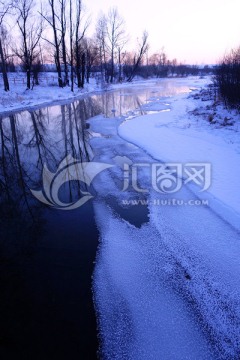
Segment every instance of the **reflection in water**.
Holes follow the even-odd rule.
[[[155,83],[151,86],[145,87],[144,85],[130,88],[126,87],[113,92],[106,92],[101,95],[102,96],[96,95],[92,97],[100,106],[105,117],[121,116],[125,116],[129,111],[137,110],[138,115],[143,115],[149,112],[142,108],[151,101],[157,101],[180,94],[181,93],[189,92],[189,87],[185,86],[180,83],[175,83],[172,81],[167,80],[163,80]]]
[[[131,109],[140,108],[146,98],[150,95],[149,91],[143,91],[144,94],[129,96],[129,92],[125,97],[123,89],[117,92],[107,92],[103,94],[85,98],[66,105],[55,106],[34,111],[25,111],[0,119],[0,139],[1,143],[0,152],[1,169],[0,186],[0,200],[1,222],[4,227],[9,227],[4,219],[8,217],[10,221],[23,221],[33,225],[36,230],[36,222],[40,226],[43,208],[41,204],[34,200],[29,189],[39,189],[42,185],[42,170],[45,162],[54,173],[63,158],[69,154],[82,161],[91,161],[93,154],[92,150],[88,142],[90,134],[86,125],[86,120],[100,114],[109,117],[113,115],[112,110],[116,109],[116,117],[127,113]],[[79,184],[69,182],[69,186],[77,188]],[[19,240],[16,236],[16,248],[20,249]],[[38,228],[36,236],[40,236]]]
[[[62,159],[69,154],[83,161],[90,161],[93,155],[88,142],[89,135],[85,125],[85,120],[100,113],[101,109],[90,97],[71,104],[33,111],[26,111],[0,119],[0,161],[1,165],[0,184],[0,314],[1,321],[0,332],[0,358],[22,356],[41,360],[49,356],[63,358],[85,355],[95,358],[97,343],[95,318],[92,303],[91,280],[98,236],[91,205],[72,212],[72,214],[63,216],[60,211],[50,210],[35,199],[29,189],[40,189],[42,185],[42,170],[45,162],[54,172]],[[67,182],[65,199],[79,197],[81,184],[77,182]]]
[[[1,358],[21,356],[34,359],[55,358],[63,359],[81,356],[90,359],[96,358],[97,343],[95,319],[92,302],[91,279],[97,244],[98,236],[91,203],[68,213],[50,209],[36,200],[31,194],[30,189],[42,189],[42,172],[44,164],[54,173],[60,162],[69,154],[82,161],[92,161],[94,154],[88,141],[91,134],[86,125],[86,120],[100,114],[106,117],[121,116],[137,109],[138,113],[147,113],[142,108],[152,97],[169,96],[187,90],[181,86],[173,91],[167,81],[161,83],[154,94],[150,88],[134,89],[129,88],[84,98],[67,104],[29,111],[25,111],[0,118],[0,297],[0,354]],[[64,187],[64,201],[79,198],[81,183],[74,181]]]

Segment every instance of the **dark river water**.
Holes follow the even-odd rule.
[[[92,292],[92,277],[99,236],[94,217],[93,205],[91,201],[76,209],[68,211],[46,205],[34,197],[31,190],[42,190],[42,175],[44,163],[54,174],[63,159],[69,154],[80,162],[91,162],[94,158],[94,152],[89,143],[92,134],[86,120],[102,113],[105,117],[122,116],[130,112],[145,113],[138,109],[151,99],[156,99],[160,96],[167,96],[187,90],[183,85],[173,89],[171,84],[166,82],[163,89],[153,87],[131,88],[89,96],[67,103],[13,113],[0,117],[0,359],[97,359],[98,339]],[[63,202],[73,203],[79,199],[83,186],[80,181],[70,181],[59,189],[59,196]],[[130,210],[122,214],[138,227],[144,220],[144,215],[135,208],[134,213]],[[122,209],[117,209],[120,215]]]

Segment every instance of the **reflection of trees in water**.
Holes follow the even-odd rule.
[[[88,142],[89,135],[86,126],[86,120],[100,113],[99,107],[91,98],[86,98],[67,105],[63,105],[57,109],[57,115],[51,112],[51,108],[21,113],[0,119],[0,263],[13,258],[29,251],[41,236],[44,227],[43,216],[44,206],[32,196],[30,189],[42,189],[42,170],[45,162],[52,171],[56,171],[58,165],[63,158],[70,154],[74,157],[83,161],[89,161],[92,157],[92,152]],[[76,196],[80,197],[80,184],[75,182],[68,182],[67,186],[73,200],[75,191]]]
[[[88,143],[89,135],[86,126],[85,120],[89,118],[86,114],[85,102],[82,104],[80,102],[61,106],[61,116],[60,120],[62,131],[62,139],[64,146],[64,153],[62,158],[70,154],[74,157],[82,160],[83,161],[90,161],[91,155],[91,149]]]
[[[50,316],[55,305],[51,301],[57,292],[51,282],[43,285],[41,273],[49,268],[50,276],[55,274],[56,268],[51,266],[49,258],[54,254],[58,259],[62,259],[61,249],[54,249],[55,239],[60,231],[57,226],[56,219],[59,215],[53,210],[48,210],[45,205],[35,199],[29,189],[42,190],[42,170],[45,163],[53,173],[57,170],[59,163],[69,154],[78,159],[85,161],[92,159],[92,152],[88,142],[89,134],[85,120],[100,113],[99,107],[89,99],[82,99],[71,104],[32,111],[26,111],[0,119],[0,316],[1,320],[0,335],[0,352],[6,348],[10,355],[13,347],[17,353],[16,345],[21,351],[22,339],[29,338],[34,320],[37,324],[42,314],[48,314],[52,322],[56,315]],[[66,190],[74,201],[75,196],[80,197],[80,184],[69,180],[66,184]],[[49,309],[45,310],[44,306],[38,302],[37,296],[38,289],[43,295],[39,302],[49,298]],[[66,300],[60,299],[56,306],[56,314],[59,304],[65,306]],[[74,278],[81,279],[77,276],[74,265],[72,269]],[[69,219],[68,215],[65,225],[68,233]],[[32,338],[41,333],[34,330]],[[66,279],[62,269],[60,278]],[[35,314],[36,309],[41,311],[40,316]],[[49,250],[47,243],[54,247]],[[70,252],[74,253],[74,247]],[[63,292],[66,290],[60,287]],[[32,286],[36,280],[36,285]],[[46,319],[44,324],[48,324]],[[70,239],[66,238],[66,242]]]
[[[31,148],[35,148],[38,154],[38,157],[36,166],[38,167],[40,163],[41,169],[43,166],[43,158],[46,158],[45,159],[49,157],[53,159],[54,160],[56,160],[51,150],[51,146],[48,146],[47,135],[47,127],[45,123],[45,118],[44,114],[42,110],[38,110],[40,111],[30,112],[30,114],[32,125],[32,131],[29,133],[33,133],[31,138],[26,145],[27,146]]]
[[[121,96],[121,91],[102,94],[101,96],[87,97],[69,104],[31,111],[26,111],[0,119],[0,222],[1,226],[0,249],[0,254],[7,253],[22,252],[24,248],[31,247],[41,235],[43,227],[43,214],[44,206],[33,197],[29,189],[42,189],[42,170],[45,163],[52,172],[56,171],[60,162],[69,154],[82,161],[89,161],[93,158],[92,150],[88,141],[90,136],[86,125],[86,120],[102,113],[111,116],[113,108],[118,108],[119,112],[139,106],[141,102],[137,97],[127,96]],[[71,182],[66,183],[64,190],[68,193],[65,200],[73,201],[80,196],[80,182]]]
[[[55,274],[55,268],[51,270],[50,263],[52,254],[57,255],[61,259],[61,251],[44,250],[44,246],[50,239],[50,245],[54,247],[54,238],[59,232],[56,221],[58,214],[46,210],[45,206],[34,198],[29,189],[42,190],[42,170],[45,163],[52,172],[56,172],[59,164],[68,154],[83,161],[88,161],[92,159],[92,151],[88,143],[89,134],[86,124],[86,120],[102,113],[101,101],[90,98],[85,98],[70,104],[32,111],[25,111],[8,117],[0,118],[0,316],[2,325],[0,329],[0,347],[9,344],[14,348],[17,339],[27,338],[31,330],[33,312],[35,302],[34,297],[38,297],[38,290],[41,291],[41,273],[46,265],[50,266],[51,274]],[[80,184],[76,182],[67,182],[65,187],[71,201],[80,197]],[[90,257],[89,265],[94,260],[95,252],[87,247],[86,252],[86,258]],[[44,300],[48,289],[48,284],[43,286]],[[49,290],[49,297],[57,293],[54,288]],[[69,219],[63,224],[67,228],[72,223]],[[91,270],[86,267],[87,275],[90,279]],[[50,308],[48,315],[52,312],[52,304],[49,300]],[[45,236],[44,231],[51,229]],[[38,244],[43,245],[36,251]],[[59,305],[65,302],[60,299]],[[36,281],[37,286],[32,285]],[[30,328],[26,331],[25,326]],[[33,319],[40,319],[41,316]],[[97,231],[93,238],[97,236]],[[47,255],[45,264],[45,254]],[[41,304],[40,309],[44,308]],[[51,235],[53,239],[51,244]],[[40,262],[44,263],[39,266]],[[74,277],[79,280],[78,276]]]
[[[41,223],[41,205],[33,203],[28,186],[28,182],[30,178],[26,168],[23,164],[21,158],[21,153],[20,140],[23,134],[19,131],[17,117],[12,115],[5,119],[0,119],[0,133],[1,145],[0,160],[1,164],[0,185],[0,230],[1,234],[0,239],[0,263],[11,261],[17,256],[29,251],[35,243],[40,233]]]
[[[42,170],[45,162],[51,171],[55,172],[60,162],[69,154],[82,161],[90,161],[92,157],[92,150],[88,142],[89,134],[86,124],[86,120],[104,112],[106,116],[112,116],[112,109],[119,108],[119,114],[127,109],[137,108],[142,104],[138,97],[130,96],[122,96],[122,91],[105,93],[100,96],[82,98],[74,103],[31,111],[26,111],[0,119],[0,163],[1,167],[0,180],[0,191],[1,238],[0,243],[1,247],[9,246],[10,240],[16,244],[16,248],[21,249],[20,241],[23,241],[23,246],[34,242],[38,236],[32,229],[40,231],[41,215],[44,206],[34,199],[29,189],[42,189]],[[72,201],[80,196],[80,184],[76,182],[67,182],[67,190],[69,194],[68,200]]]
[[[100,95],[102,96],[96,95],[93,97],[96,101],[101,109],[101,111],[105,117],[122,116],[126,115],[128,111],[138,109],[143,105],[145,101],[145,97],[139,96],[134,93],[132,94],[128,94],[128,90],[120,90],[113,92],[106,92]]]

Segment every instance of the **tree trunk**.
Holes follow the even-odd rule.
[[[86,62],[85,53],[83,53],[81,58],[82,64],[82,87],[84,87],[85,75],[85,68]]]
[[[30,69],[27,69],[27,89],[30,89],[31,87],[31,74]]]
[[[114,73],[114,51],[112,50],[114,50],[112,47],[111,60],[111,71],[110,82],[113,83]]]
[[[82,86],[81,74],[80,69],[80,60],[79,58],[80,56],[78,51],[76,51],[76,70],[77,84],[78,88],[81,88]]]
[[[81,74],[80,67],[80,63],[79,58],[76,60],[76,70],[77,84],[78,88],[84,87],[82,85]],[[77,56],[79,57],[79,54]]]
[[[74,50],[75,54],[76,68],[75,68],[77,80],[77,84],[78,88],[82,88],[83,86],[83,82],[81,76],[81,57],[80,44],[81,36],[79,39],[79,31],[81,15],[81,0],[78,0],[77,3],[77,7],[75,25],[75,48]]]
[[[0,54],[2,65],[2,69],[4,85],[4,89],[5,91],[9,91],[10,90],[9,85],[9,83],[7,73],[5,58],[3,52],[2,43],[0,38]]]
[[[66,47],[65,36],[66,32],[65,15],[65,3],[66,2],[62,1],[61,6],[61,24],[62,42],[62,55],[64,67],[65,79],[64,78],[63,86],[69,85],[68,72],[67,56],[66,51]]]
[[[65,78],[63,86],[64,84],[64,86],[69,85],[68,73],[68,69],[67,58],[66,53],[65,38],[63,38],[62,41],[62,46],[63,58],[64,68]]]
[[[72,0],[70,0],[70,56],[71,72],[71,89],[72,93],[74,89],[74,82],[73,65],[73,30],[72,13]]]
[[[58,76],[58,81],[59,87],[63,87],[63,84],[61,71],[60,54],[58,41],[56,25],[55,20],[55,19],[54,0],[52,0],[51,4],[52,16],[52,26],[54,35],[54,39],[56,51],[55,59]]]
[[[121,51],[119,47],[118,49],[118,55],[119,69],[119,83],[123,82],[122,81],[122,72],[121,57]]]

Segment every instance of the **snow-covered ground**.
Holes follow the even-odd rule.
[[[98,89],[98,87],[95,80],[92,80],[89,85],[88,83],[83,90],[79,90],[76,86],[73,93],[70,88],[71,87],[59,88],[57,84],[57,77],[56,73],[48,73],[40,77],[40,85],[36,86],[30,90],[26,89],[26,83],[24,74],[20,73],[12,73],[10,77],[10,91],[6,93],[3,89],[3,84],[1,80],[0,87],[0,113],[6,113],[14,111],[23,110],[39,106],[48,105],[59,102],[81,97]]]
[[[202,102],[201,98],[195,100],[196,96],[191,96],[184,94],[169,100],[169,107],[170,111],[135,118],[130,121],[125,121],[119,128],[119,135],[144,149],[149,154],[159,161],[185,164],[188,163],[206,163],[211,164],[211,168],[212,176],[211,185],[206,196],[210,194],[213,196],[210,202],[215,208],[229,207],[235,212],[240,214],[240,194],[239,190],[240,164],[240,140],[239,136],[240,128],[240,116],[233,111],[231,112],[220,105],[214,109],[211,106],[212,100]],[[162,100],[156,101],[152,100],[148,105],[148,109],[157,109],[163,102]],[[214,113],[216,120],[209,122],[208,118]],[[229,119],[230,125],[223,124],[226,118]],[[231,220],[235,219],[234,213]]]
[[[218,104],[214,110],[211,100],[202,102],[196,95],[196,88],[205,87],[207,80],[175,80],[187,85],[194,91],[176,96],[160,98],[152,96],[143,106],[154,113],[135,117],[134,112],[124,119],[97,117],[90,121],[90,128],[95,135],[91,142],[95,156],[94,160],[118,165],[100,175],[95,185],[98,195],[95,206],[97,223],[100,231],[101,243],[98,254],[94,278],[94,294],[104,359],[203,359],[238,359],[240,351],[239,339],[240,327],[240,253],[239,232],[240,216],[238,182],[240,172],[239,135],[238,115],[228,111]],[[198,186],[188,183],[175,193],[163,194],[152,189],[149,168],[139,166],[138,186],[149,191],[145,193],[135,193],[131,186],[127,191],[122,191],[124,172],[120,165],[127,161],[140,164],[169,163],[210,163],[212,167],[212,182],[208,190],[201,192]],[[149,217],[139,229],[112,204],[127,205],[136,213],[142,205],[135,206],[131,199],[145,200],[149,208]],[[200,199],[208,201],[208,206],[190,206],[191,201],[198,203]],[[224,125],[226,114],[236,122],[232,125]],[[216,122],[208,121],[209,113],[215,112]],[[175,200],[183,201],[183,206],[172,205]]]

